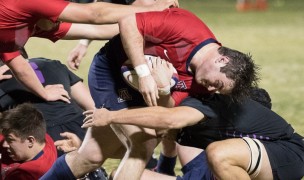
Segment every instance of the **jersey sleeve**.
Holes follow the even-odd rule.
[[[216,117],[217,115],[214,108],[212,108],[213,106],[213,101],[211,100],[200,100],[196,98],[190,97],[188,97],[182,101],[180,105],[181,106],[186,106],[191,107],[198,110],[199,111],[207,117]]]
[[[72,86],[77,83],[81,81],[82,83],[83,79],[82,79],[72,72],[73,71],[68,70],[68,69],[66,66],[69,76],[71,85],[70,83],[71,87]]]
[[[22,1],[20,1],[19,8],[23,11],[30,14],[31,16],[36,17],[45,18],[50,20],[54,22],[56,22],[59,16],[69,3],[69,1],[61,0],[43,0],[45,1],[39,0],[27,0],[26,4]]]
[[[31,36],[37,37],[44,38],[51,40],[52,42],[56,42],[57,40],[62,39],[66,35],[70,28],[72,24],[70,23],[62,22],[58,24],[58,26],[49,31],[45,31],[38,28],[35,29],[35,33]]]
[[[20,55],[20,53],[18,49],[17,51],[2,53],[0,53],[0,57],[1,61],[5,63]]]
[[[52,60],[52,63],[56,63],[56,68],[58,68],[58,70],[63,71],[65,75],[69,78],[69,82],[70,84],[68,85],[72,86],[78,82],[81,81],[83,81],[83,79],[82,79],[78,76],[68,69],[66,65],[61,63],[60,61],[56,60]]]

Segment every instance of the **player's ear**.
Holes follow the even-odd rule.
[[[28,147],[31,148],[32,148],[34,144],[36,141],[35,137],[33,136],[28,136],[27,139],[28,143]]]
[[[229,62],[229,58],[226,56],[220,56],[219,58],[215,60],[215,63],[219,63],[222,65],[220,66],[224,66]]]
[[[229,58],[226,56],[221,56],[217,59],[216,59],[215,63],[220,63],[227,64],[229,62]]]

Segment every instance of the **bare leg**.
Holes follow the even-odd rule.
[[[182,166],[184,166],[191,161],[203,151],[203,149],[201,149],[193,147],[188,146],[184,146],[177,144],[177,151],[180,162]]]
[[[109,125],[105,127],[89,128],[82,144],[78,151],[71,152],[66,155],[66,161],[72,172],[74,176],[78,178],[91,171],[101,166],[107,158],[122,158],[125,151],[125,149]]]
[[[148,170],[144,170],[144,171],[141,177],[141,180],[176,180],[176,177],[174,176],[170,176],[162,174]]]
[[[118,180],[125,179],[130,179],[131,176],[133,180],[140,179],[142,173],[148,161],[152,154],[154,149],[158,143],[156,136],[155,130],[151,129],[143,128],[131,125],[112,125],[112,127],[119,138],[122,142],[127,148],[127,151],[116,172],[113,178]]]
[[[249,180],[250,178],[246,170],[248,166],[250,159],[250,151],[247,144],[241,139],[229,139],[227,140],[215,142],[209,145],[206,150],[208,161],[210,167],[217,178],[218,179],[241,179],[243,180],[247,179]],[[261,170],[259,174],[255,179],[262,179],[264,180],[273,179],[272,172],[268,157],[264,146],[261,147],[263,153],[262,166]]]

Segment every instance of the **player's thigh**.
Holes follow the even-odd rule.
[[[177,145],[177,151],[180,162],[183,167],[185,165],[191,161],[203,151],[203,150],[198,148],[187,146]]]
[[[248,168],[256,169],[253,167],[258,167],[258,175],[254,179],[264,179],[262,180],[272,179],[272,171],[268,156],[264,146],[262,143],[258,143],[258,146],[253,140],[249,138],[251,143],[251,147],[241,138],[236,138],[232,139],[229,139],[212,143],[207,148],[208,159],[212,158],[219,156],[222,158],[219,160],[226,160],[229,164],[234,166],[238,166],[247,171]],[[212,153],[210,155],[209,153],[212,149]],[[254,140],[257,141],[259,140]]]
[[[125,150],[120,141],[117,137],[116,135],[110,127],[111,126],[104,126],[106,127],[88,128],[88,129],[85,137],[81,146],[78,151],[81,156],[86,157],[86,159],[91,160],[97,162],[102,162],[106,160],[108,158],[119,158],[123,157]]]

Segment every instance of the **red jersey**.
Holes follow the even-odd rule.
[[[18,52],[19,47],[23,47],[29,38],[29,37],[34,36],[47,38],[53,41],[55,41],[62,37],[66,34],[70,27],[69,23],[61,25],[56,30],[53,34],[41,33],[41,30],[35,26],[38,20],[43,19],[47,19],[55,23],[63,10],[68,4],[68,1],[60,0],[28,0],[24,1],[20,0],[0,0],[0,60],[7,61],[12,59],[21,54]]]
[[[2,179],[5,180],[27,180],[31,179],[34,180],[38,179],[48,171],[56,160],[57,158],[57,153],[56,149],[54,145],[54,142],[49,135],[46,134],[46,141],[45,146],[43,149],[33,160],[25,162],[16,162],[11,159],[8,155],[7,152],[2,146],[4,140],[2,135],[0,135],[1,143],[0,151],[2,155],[1,164],[1,169]]]
[[[214,42],[220,44],[216,39],[214,35],[211,31],[200,19],[190,12],[186,10],[178,8],[172,8],[161,12],[157,12],[137,13],[136,16],[137,25],[139,32],[143,35],[145,43],[145,48],[144,53],[159,56],[173,64],[177,71],[179,76],[179,83],[177,84],[176,91],[173,92],[172,96],[175,101],[175,105],[178,105],[182,99],[189,95],[189,93],[196,95],[209,93],[207,89],[193,81],[193,75],[187,70],[190,62],[195,53],[206,44]]]

